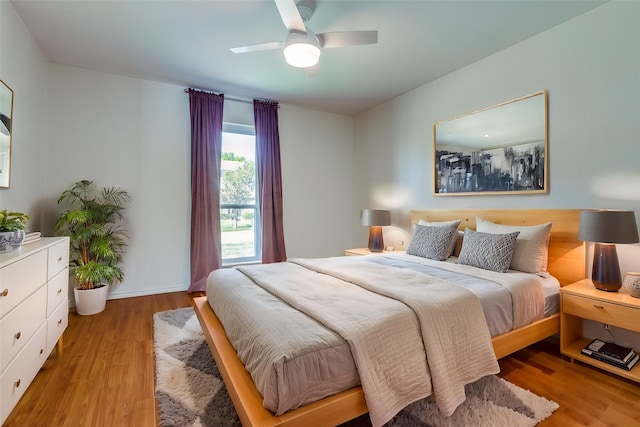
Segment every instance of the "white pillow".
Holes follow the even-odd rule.
[[[511,262],[510,269],[537,274],[546,272],[548,260],[548,246],[552,224],[551,222],[533,226],[516,226],[496,224],[476,217],[476,230],[481,232],[499,234],[509,233],[519,231],[513,256]]]
[[[456,231],[461,222],[461,220],[456,220],[440,222],[428,222],[423,220],[419,220],[418,225],[427,226],[442,227],[446,227],[455,226]],[[456,243],[458,239],[458,233],[454,233],[451,238],[451,241],[449,242],[448,251],[444,259],[449,258],[453,253],[455,249]]]

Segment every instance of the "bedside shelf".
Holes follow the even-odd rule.
[[[589,344],[592,340],[588,338],[581,338],[568,345],[562,352],[563,354],[569,357],[610,372],[634,381],[640,382],[640,361],[629,371],[623,369],[592,358],[581,353],[581,350]]]
[[[634,381],[640,382],[640,364],[636,364],[630,371],[599,361],[581,353],[582,349],[590,343],[591,339],[582,336],[582,326],[583,320],[590,320],[615,326],[635,332],[640,332],[640,299],[632,297],[624,292],[608,292],[597,290],[590,280],[583,280],[561,288],[561,306],[560,347],[561,353],[574,360],[579,360],[583,362]]]

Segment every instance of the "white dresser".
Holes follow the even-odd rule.
[[[4,422],[39,370],[57,343],[60,353],[62,349],[62,334],[68,324],[68,289],[69,239],[65,237],[49,237],[24,246],[12,252],[0,254],[0,424]]]

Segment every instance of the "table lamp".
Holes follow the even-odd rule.
[[[582,210],[580,216],[578,239],[587,242],[594,242],[594,253],[592,271],[592,282],[597,289],[605,291],[616,292],[620,289],[622,282],[617,253],[615,244],[630,244],[639,242],[638,234],[634,211],[612,210]]]
[[[386,226],[391,224],[390,219],[390,210],[383,210],[363,209],[361,213],[361,225],[370,227],[368,247],[371,252],[381,252],[384,248],[384,243],[383,239],[382,226]]]

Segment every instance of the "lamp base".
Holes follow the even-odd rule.
[[[592,273],[592,282],[597,289],[610,292],[616,292],[622,287],[622,281],[616,248],[615,244],[609,244],[595,243],[594,248],[594,255]]]
[[[371,226],[369,236],[368,247],[371,252],[382,252],[384,248],[383,235],[381,226]]]

